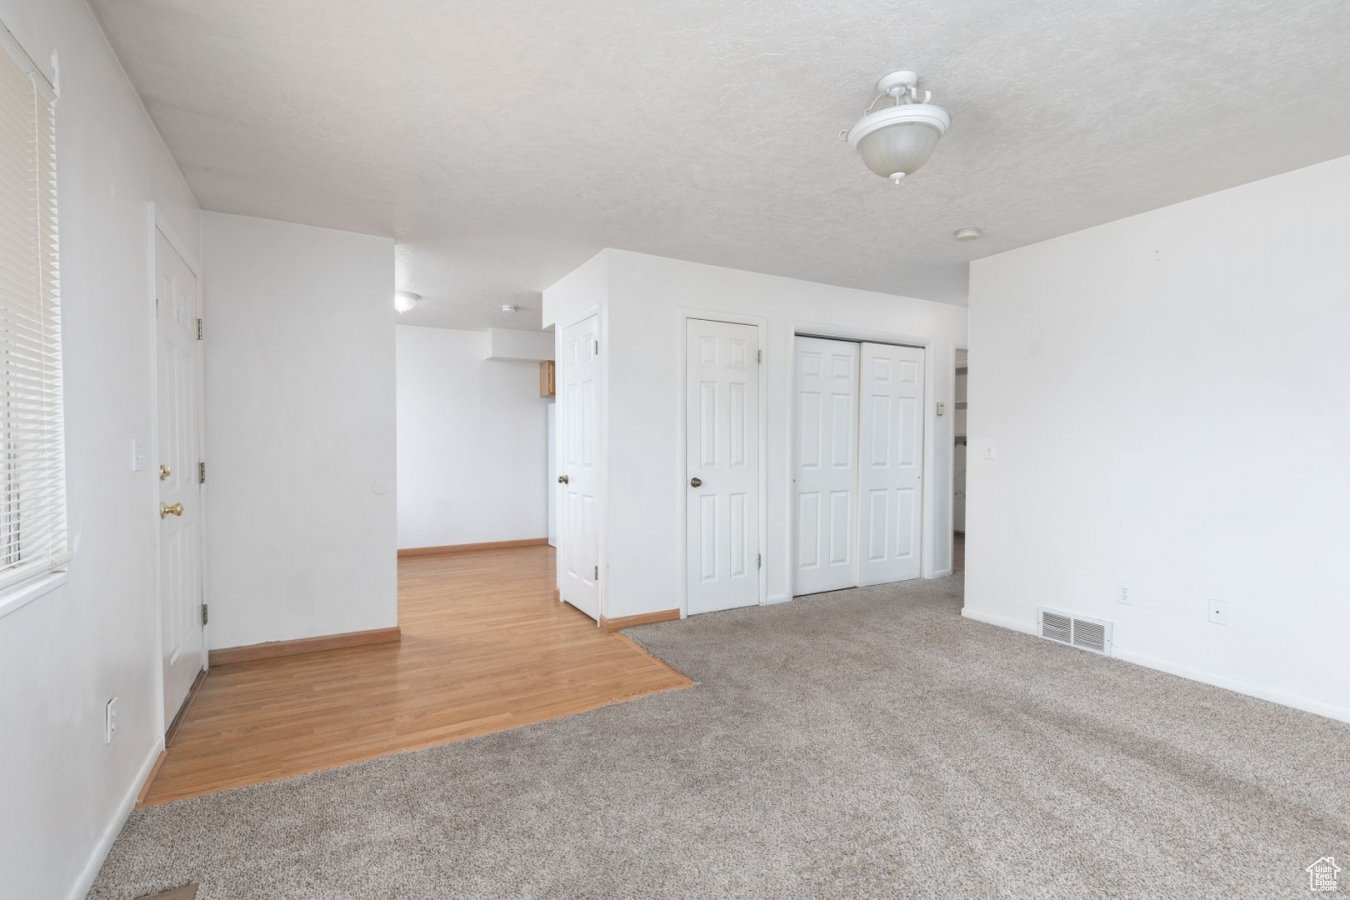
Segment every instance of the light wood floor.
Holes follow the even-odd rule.
[[[604,632],[577,610],[553,600],[554,551],[544,546],[403,559],[399,564],[400,642],[213,667],[187,712],[142,803],[153,805],[534,723],[657,692],[690,686],[691,681],[623,636]]]

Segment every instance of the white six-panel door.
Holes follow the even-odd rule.
[[[922,348],[799,337],[795,347],[795,470],[794,474],[795,560],[793,594],[800,595],[920,577],[921,545],[924,383],[924,352]]]
[[[599,618],[599,405],[600,401],[599,316],[592,316],[564,330],[558,403],[561,419],[559,427],[559,482],[561,486],[560,569],[559,590],[560,598],[593,618]]]
[[[202,491],[200,483],[201,389],[202,356],[197,327],[200,311],[196,275],[163,235],[156,230],[156,386],[158,442],[156,463],[159,509],[159,595],[162,631],[164,723],[166,728],[177,715],[206,659],[203,616],[202,539]]]
[[[919,578],[922,499],[924,352],[921,348],[865,343],[861,347],[861,382],[859,448],[860,547],[858,584],[863,586]]]
[[[759,530],[759,332],[756,326],[689,319],[687,324],[686,477],[687,506],[686,510],[687,612],[691,614],[751,605],[758,602]]]
[[[794,490],[797,537],[795,593],[801,595],[848,588],[857,585],[856,556],[858,518],[855,500],[857,487],[858,379],[859,347],[857,343],[801,337],[796,340],[796,472]]]

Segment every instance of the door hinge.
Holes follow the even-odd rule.
[[[203,340],[204,331],[203,318],[196,318],[196,340]]]
[[[199,464],[198,468],[199,484],[204,484],[206,480],[206,465],[204,461],[198,463]]]
[[[597,564],[594,568],[593,580],[598,581],[599,573],[598,566]]]
[[[208,624],[209,617],[208,614],[208,605],[204,603],[201,606],[201,624],[204,626]]]
[[[757,555],[757,569],[762,568],[762,553]]]
[[[757,350],[757,363],[762,364],[763,362],[763,350]]]

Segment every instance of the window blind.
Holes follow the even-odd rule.
[[[0,52],[0,589],[64,566],[69,559],[67,544],[59,299],[54,90],[6,29],[0,26],[0,40],[9,52]]]

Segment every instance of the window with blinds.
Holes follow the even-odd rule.
[[[0,25],[0,73],[0,589],[60,568],[68,561],[65,497],[58,264],[54,89],[6,29]]]

